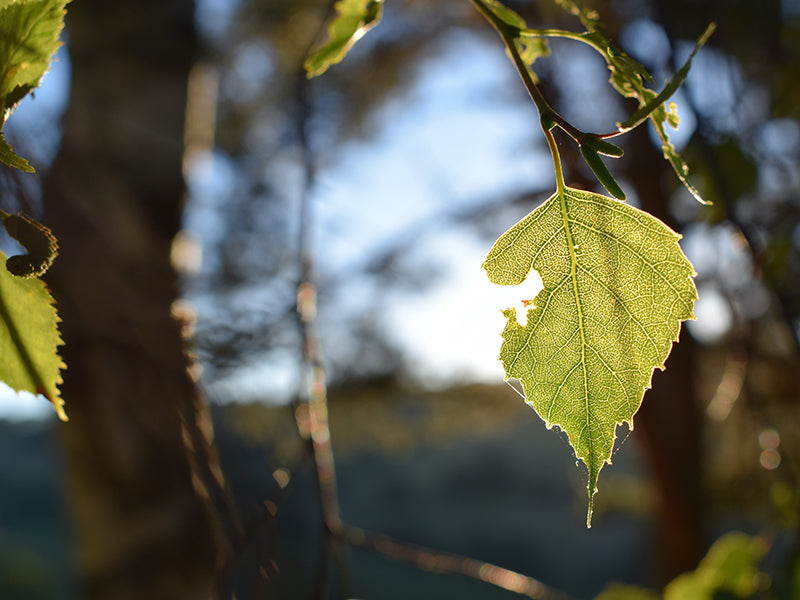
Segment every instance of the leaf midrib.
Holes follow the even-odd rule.
[[[572,281],[573,294],[578,315],[578,324],[581,340],[581,365],[583,377],[583,386],[584,392],[583,396],[586,418],[586,426],[589,431],[588,440],[589,462],[593,463],[593,439],[592,441],[588,389],[588,377],[586,361],[586,340],[583,310],[578,289],[577,272],[577,258],[568,213],[566,187],[559,186],[557,191],[569,255],[570,265],[570,277]],[[593,473],[593,466],[589,463],[590,480],[594,478]],[[590,497],[594,483],[590,481]]]

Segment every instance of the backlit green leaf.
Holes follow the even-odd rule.
[[[679,235],[653,216],[609,197],[564,187],[499,238],[491,249],[483,265],[491,282],[503,285],[518,285],[535,269],[545,286],[528,307],[526,325],[519,324],[514,307],[503,312],[507,318],[500,355],[507,377],[521,380],[528,401],[549,427],[557,426],[566,432],[578,458],[587,465],[589,505],[587,525],[591,520],[592,502],[600,470],[611,458],[617,424],[632,423],[655,368],[663,368],[673,342],[678,339],[681,321],[694,318],[693,305],[697,297],[692,266],[678,246]]]
[[[0,265],[0,379],[14,390],[42,394],[52,402],[61,420],[67,419],[57,385],[61,383],[60,370],[65,367],[56,349],[63,343],[57,328],[58,319],[51,295],[40,279],[15,277],[4,266]],[[0,263],[5,263],[6,256],[0,251]]]
[[[328,40],[321,46],[312,52],[304,64],[307,77],[311,78],[321,74],[332,65],[341,61],[353,45],[370,29],[380,21],[383,8],[383,0],[340,0],[335,5],[336,15],[327,28]]]
[[[629,131],[643,122],[658,108],[663,107],[665,103],[677,90],[687,77],[694,56],[707,41],[716,28],[715,24],[711,23],[698,41],[694,49],[684,64],[671,80],[667,82],[663,90],[657,94],[653,93],[649,95],[646,102],[641,98],[642,104],[636,112],[624,123],[618,124],[618,128],[622,132]],[[670,113],[665,110],[659,122],[669,119],[672,126],[677,128],[677,114],[671,109],[672,116],[670,120]]]
[[[25,95],[38,86],[40,81],[50,64],[51,58],[60,45],[59,38],[64,22],[64,8],[69,0],[3,0],[0,4],[0,107],[3,111],[0,115],[0,130],[15,106]],[[9,165],[28,171],[33,171],[28,163],[16,155],[4,139],[0,139],[0,160]]]

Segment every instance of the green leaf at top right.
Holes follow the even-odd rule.
[[[694,269],[677,244],[681,236],[650,214],[609,197],[560,185],[555,194],[501,236],[490,250],[483,265],[491,282],[502,285],[518,285],[536,270],[544,285],[534,300],[526,300],[526,324],[519,324],[514,307],[504,311],[506,322],[500,354],[507,378],[517,378],[523,385],[526,401],[549,427],[556,426],[566,432],[577,456],[588,469],[589,525],[599,472],[611,459],[617,425],[626,423],[633,429],[633,420],[656,367],[662,370],[673,342],[677,341],[682,321],[694,318],[693,307],[697,294],[693,279]]]

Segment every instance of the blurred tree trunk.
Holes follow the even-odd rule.
[[[664,371],[656,370],[653,375],[652,388],[646,392],[642,406],[635,416],[636,438],[642,446],[657,489],[656,534],[659,584],[664,584],[682,572],[694,569],[705,552],[702,507],[702,480],[701,417],[695,397],[693,371],[695,360],[695,346],[683,323],[679,343],[673,345]],[[625,154],[636,158],[628,170],[628,176],[639,197],[642,208],[677,229],[668,212],[667,181],[676,180],[674,173],[649,140],[646,127],[642,127],[628,139],[633,145]]]
[[[66,365],[62,389],[70,422],[61,427],[77,550],[76,554],[85,589],[81,596],[92,599],[209,599],[219,547],[202,488],[191,472],[186,446],[204,413],[187,367],[179,325],[169,313],[178,292],[178,280],[169,260],[170,242],[178,229],[184,188],[181,167],[187,77],[195,56],[192,0],[84,0],[70,4],[67,21],[73,78],[70,105],[65,118],[63,146],[45,185],[45,219],[59,239],[61,254],[47,279],[60,306]]]

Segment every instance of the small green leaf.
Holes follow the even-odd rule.
[[[328,40],[321,46],[312,52],[305,62],[304,67],[308,78],[312,78],[323,73],[332,65],[340,62],[356,42],[370,29],[379,23],[382,15],[383,5],[383,0],[339,0],[335,5],[336,15],[327,28]]]
[[[581,153],[585,161],[592,170],[599,181],[611,195],[620,200],[624,200],[626,197],[624,192],[618,184],[597,152],[587,144],[581,144],[580,149]]]
[[[663,123],[659,126],[656,126],[657,131],[664,142],[662,149],[663,155],[672,167],[675,173],[684,186],[698,202],[704,205],[712,204],[701,197],[700,193],[688,179],[689,171],[688,166],[677,152],[663,128]]]
[[[502,285],[518,285],[534,270],[540,274],[544,286],[527,312],[526,325],[518,324],[515,308],[503,311],[507,319],[500,356],[507,377],[521,380],[527,400],[549,427],[556,425],[566,432],[577,456],[588,468],[589,524],[599,471],[611,458],[617,424],[628,423],[630,427],[656,367],[662,369],[673,342],[678,339],[681,321],[694,318],[693,307],[697,295],[693,280],[694,270],[678,246],[679,235],[651,215],[606,196],[564,187],[497,239],[483,265],[491,282]]]
[[[674,102],[670,102],[666,109],[666,120],[670,126],[674,129],[678,128],[680,123],[680,119],[677,110],[677,104]]]
[[[13,275],[4,268],[0,268],[0,379],[14,390],[42,394],[52,402],[60,418],[67,421],[64,406],[57,386],[62,382],[60,371],[65,366],[57,352],[57,347],[63,343],[57,328],[58,318],[51,295],[41,280],[33,278],[21,278]],[[0,260],[5,260],[5,254],[0,251]]]
[[[598,13],[594,10],[584,8],[581,3],[576,0],[556,0],[562,9],[578,17],[587,31],[581,35],[580,39],[594,48],[605,60],[610,73],[609,81],[618,92],[626,97],[637,97],[644,82],[653,80],[648,72],[641,64],[623,52],[617,49],[610,39],[604,34],[600,25]]]
[[[658,108],[663,107],[664,103],[674,94],[687,77],[694,56],[707,41],[716,28],[715,23],[711,23],[699,39],[694,49],[684,64],[671,80],[667,82],[663,90],[656,95],[654,94],[648,98],[646,102],[642,101],[642,105],[626,122],[617,125],[620,132],[624,132],[634,128],[643,122]],[[666,113],[663,116],[662,122],[669,117]]]
[[[544,38],[527,35],[522,35],[514,41],[520,49],[520,56],[525,63],[529,70],[536,80],[536,76],[532,69],[534,62],[539,58],[548,56],[550,51],[547,43]]]
[[[528,33],[520,32],[516,30],[518,33],[513,41],[519,53],[520,58],[525,65],[534,82],[538,82],[538,77],[533,68],[535,61],[540,58],[548,56],[550,52],[549,46],[545,38],[541,36]],[[511,52],[507,47],[506,52],[510,59],[514,62]]]

